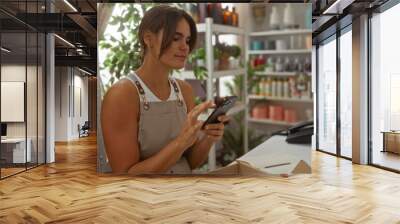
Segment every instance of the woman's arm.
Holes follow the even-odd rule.
[[[146,160],[140,161],[140,153],[138,143],[139,98],[136,90],[132,83],[128,80],[121,80],[108,91],[103,101],[101,115],[101,121],[105,146],[108,158],[113,172],[116,173],[144,174],[153,173],[164,173],[179,160],[185,150],[191,146],[196,141],[196,134],[201,127],[201,122],[197,122],[197,115],[209,107],[209,104],[202,104],[191,111],[179,136],[171,142],[157,153]]]
[[[194,145],[188,152],[187,157],[191,169],[195,169],[202,164],[207,160],[209,151],[210,151],[211,147],[214,143],[222,138],[224,131],[224,126],[223,122],[230,120],[227,116],[222,116],[218,118],[222,122],[217,124],[207,125],[203,137],[199,138]],[[187,106],[188,114],[195,106],[194,95],[193,90],[190,84],[181,80],[178,80],[182,90],[183,97],[185,98],[185,102]]]
[[[104,98],[102,106],[101,117],[103,136],[107,154],[113,173],[124,173],[128,172],[133,174],[152,173],[157,173],[164,172],[178,161],[184,151],[183,145],[175,140],[173,141],[153,156],[143,161],[139,162],[140,158],[140,153],[138,145],[138,129],[139,107],[139,98],[136,90],[132,83],[128,80],[121,80],[112,87],[107,93]]]

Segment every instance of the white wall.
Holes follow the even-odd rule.
[[[1,67],[1,81],[18,82],[22,82],[26,83],[26,108],[24,103],[21,113],[26,113],[26,121],[20,122],[7,122],[7,137],[12,138],[25,138],[25,134],[29,140],[30,139],[32,155],[32,161],[36,163],[36,157],[39,158],[39,163],[44,163],[44,136],[45,132],[44,128],[45,124],[44,111],[44,98],[45,100],[44,91],[44,76],[41,66],[36,66],[21,64],[3,64]],[[1,110],[11,110],[10,108],[2,107]],[[16,113],[13,111],[9,111],[7,112]],[[2,95],[2,98],[7,96]],[[37,153],[40,155],[37,157]]]
[[[88,78],[83,76],[83,73],[76,69],[69,67],[56,67],[56,75],[55,108],[55,116],[56,124],[55,141],[67,141],[79,138],[78,128],[78,124],[83,125],[88,119]],[[81,106],[82,113],[80,113],[79,106]]]
[[[25,78],[26,72],[26,68],[29,74],[36,74],[36,67],[31,66],[25,67],[25,65],[20,65],[16,64],[12,65],[2,65],[1,70],[1,81],[11,81],[26,82]],[[12,122],[7,124],[7,137],[25,137],[25,122]],[[36,121],[36,114],[28,113],[28,122]],[[30,93],[28,90],[27,96],[32,98],[32,97],[36,98],[36,89],[34,89],[34,92]],[[32,99],[27,99],[27,102],[32,102]],[[5,110],[8,108],[1,108],[1,110]],[[36,103],[35,105],[30,105],[36,108]],[[28,128],[33,126],[32,125],[28,125]],[[35,83],[29,83],[35,85],[36,85],[36,81]],[[29,82],[33,82],[30,79]],[[35,117],[31,117],[32,114]],[[30,90],[32,89],[27,89]],[[29,129],[28,132],[29,134]]]

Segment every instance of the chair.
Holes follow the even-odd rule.
[[[81,126],[81,128],[79,124],[78,126],[79,138],[83,137],[87,137],[89,135],[89,131],[90,127],[89,121],[85,121],[84,125]]]

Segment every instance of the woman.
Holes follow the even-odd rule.
[[[142,63],[138,69],[113,85],[104,97],[101,114],[101,118],[105,147],[113,173],[120,173],[140,174],[169,173],[189,174],[194,169],[202,164],[208,157],[208,153],[212,145],[223,137],[224,129],[224,123],[229,120],[227,116],[219,116],[220,123],[208,125],[201,131],[202,122],[198,120],[199,114],[214,106],[213,102],[209,101],[195,106],[193,90],[188,83],[169,77],[171,70],[183,68],[188,55],[193,49],[196,42],[197,32],[195,22],[185,11],[170,6],[158,5],[146,12],[140,24],[138,37],[141,45]]]

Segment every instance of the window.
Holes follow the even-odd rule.
[[[400,66],[399,59],[400,46],[398,41],[400,38],[400,33],[395,28],[400,20],[400,5],[397,5],[379,14],[375,14],[371,19],[371,81],[371,100],[370,98],[371,110],[370,112],[372,149],[371,154],[372,164],[381,166],[397,170],[400,170],[400,149],[400,139],[400,133],[394,135],[390,132],[393,130],[400,130],[400,102],[399,98],[400,94]],[[389,132],[387,136],[385,132]],[[391,135],[390,139],[388,135]]]
[[[340,38],[340,154],[345,157],[352,158],[352,93],[352,38],[351,25],[342,31]]]
[[[318,112],[318,149],[324,151],[332,153],[336,153],[336,40],[336,36],[333,36],[326,41],[326,43],[321,44],[318,49]]]

